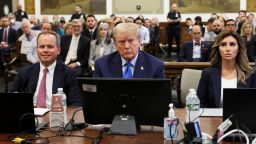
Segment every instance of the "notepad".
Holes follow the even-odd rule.
[[[50,109],[46,108],[34,108],[34,114],[37,116],[42,116],[47,113]]]
[[[223,115],[223,109],[221,108],[206,108],[202,109],[201,107],[200,111],[204,110],[201,116],[204,117],[222,117]]]

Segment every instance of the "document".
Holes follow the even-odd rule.
[[[20,53],[23,54],[27,54],[29,50],[29,49],[31,46],[31,42],[29,41],[23,40],[22,42],[21,49]]]
[[[42,116],[48,112],[49,111],[51,110],[47,108],[34,108],[34,114],[37,116]]]
[[[205,117],[222,117],[223,115],[223,109],[221,108],[201,108],[200,111],[203,111],[202,115],[200,116]]]

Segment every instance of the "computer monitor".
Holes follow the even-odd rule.
[[[135,116],[136,124],[139,125],[148,125],[163,126],[163,122],[164,118],[168,116],[169,105],[172,101],[171,80],[167,79],[150,79],[146,78],[140,79],[133,79],[111,78],[78,78],[78,81],[81,88],[84,101],[84,112],[85,122],[91,124],[111,124],[115,115],[120,115],[125,114]]]
[[[237,126],[235,120],[237,120],[238,128],[242,130],[247,133],[256,133],[256,123],[255,125],[256,119],[256,112],[254,111],[256,100],[256,89],[254,88],[231,88],[227,89],[224,89],[223,94],[223,121],[230,117],[232,115],[231,121],[234,122],[229,130],[233,129],[237,129]],[[247,131],[249,130],[250,132]]]
[[[35,119],[34,113],[33,98],[33,94],[31,93],[0,93],[1,98],[0,103],[0,117],[1,115],[0,122],[0,133],[17,133],[22,132],[27,133],[25,132],[34,133],[36,132]]]

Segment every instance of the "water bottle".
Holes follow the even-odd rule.
[[[67,115],[66,111],[67,107],[67,97],[63,90],[63,88],[58,88],[57,91],[58,89],[57,94],[60,94],[62,97],[63,113],[64,113],[64,122],[66,125],[67,121]]]
[[[200,101],[196,94],[196,93],[195,89],[189,89],[189,92],[186,98],[186,109],[187,113],[186,114],[186,122],[199,122],[200,108]]]

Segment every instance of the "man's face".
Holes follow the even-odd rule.
[[[199,42],[201,38],[202,35],[200,27],[195,26],[194,28],[193,26],[192,32],[192,36],[195,41]]]
[[[90,27],[88,28],[93,29],[94,28],[96,24],[96,19],[95,21],[94,17],[87,17],[86,23],[87,27]]]
[[[31,32],[31,26],[27,23],[25,23],[21,26],[23,33],[28,34],[32,33]]]
[[[4,27],[8,27],[10,23],[9,19],[7,18],[2,18],[2,26]]]
[[[126,33],[118,33],[115,39],[115,45],[117,49],[117,50],[121,56],[123,58],[128,61],[132,60],[137,54],[139,50],[140,46],[140,42],[138,36],[136,34]]]
[[[55,36],[51,34],[43,34],[45,35],[40,35],[40,36],[37,41],[38,45],[36,50],[38,57],[43,65],[46,67],[47,67],[53,63],[57,58],[57,57],[60,53],[60,49],[57,45],[56,41],[57,41]]]
[[[173,11],[177,11],[177,4],[172,4],[171,9]]]
[[[76,35],[80,35],[80,34],[82,31],[83,30],[82,23],[78,22],[77,23],[73,23],[72,26],[72,33]]]
[[[236,29],[236,25],[234,21],[228,21],[226,24],[225,29],[231,31],[235,31]]]
[[[148,28],[150,28],[151,24],[150,20],[145,20],[144,22],[144,26]]]
[[[81,8],[78,6],[75,7],[75,12],[78,13],[82,12],[81,11]]]
[[[131,18],[127,18],[126,21],[128,23],[133,23],[133,19]]]
[[[212,26],[214,33],[218,34],[219,33],[222,31],[222,23],[219,21],[214,21]]]
[[[41,31],[44,32],[50,31],[51,30],[51,26],[50,23],[44,23],[42,26],[42,27]]]

